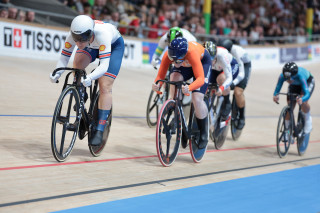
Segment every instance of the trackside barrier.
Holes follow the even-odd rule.
[[[64,41],[68,34],[68,29],[61,28],[59,29],[44,27],[40,25],[20,23],[1,19],[0,22],[0,56],[7,56],[57,61],[60,56],[61,49],[65,46]],[[320,43],[314,43],[296,46],[275,46],[265,47],[261,46],[249,47],[245,47],[252,61],[252,68],[255,69],[275,68],[279,67],[284,63],[291,60],[303,63],[307,63],[320,62]],[[123,60],[123,66],[138,67],[151,67],[150,61],[157,46],[156,41],[152,42],[125,37],[125,50]]]

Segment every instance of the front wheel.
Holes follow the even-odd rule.
[[[96,157],[100,156],[102,151],[106,145],[109,135],[111,127],[112,117],[112,108],[109,115],[109,116],[107,119],[107,123],[104,130],[103,135],[102,143],[98,146],[93,146],[89,144],[89,149],[91,154],[95,157]],[[89,113],[92,115],[92,123],[90,126],[88,136],[88,140],[90,140],[93,134],[93,132],[97,124],[96,122],[98,121],[98,102],[100,94],[98,91],[94,101],[92,109],[92,112]]]
[[[290,145],[293,141],[294,140],[293,135],[293,118],[291,112],[290,114],[290,109],[287,105],[286,107],[284,107],[280,114],[278,122],[277,131],[276,141],[277,149],[278,154],[280,158],[282,158],[286,156],[289,150]],[[289,121],[288,119],[289,125],[288,123],[286,127],[285,120],[286,122],[286,116],[289,116]]]
[[[182,124],[180,110],[176,106],[176,102],[173,100],[167,100],[164,104],[160,112],[159,117],[157,122],[156,133],[156,142],[157,154],[160,162],[163,166],[167,167],[172,165],[176,158],[180,147],[182,131]]]
[[[301,111],[300,113],[299,111],[297,125],[296,129],[297,143],[297,147],[298,153],[301,157],[304,154],[308,146],[309,140],[309,138],[310,134],[305,134],[304,132],[305,118]]]
[[[156,126],[159,113],[160,109],[163,104],[168,98],[168,91],[166,90],[166,86],[164,85],[161,89],[162,94],[158,94],[152,90],[151,90],[148,101],[147,106],[146,113],[146,117],[147,123],[149,127],[153,127]]]
[[[57,102],[53,117],[51,131],[51,147],[54,158],[59,162],[65,161],[67,157],[71,154],[72,149],[73,149],[77,134],[79,126],[80,117],[80,99],[77,91],[75,87],[66,87],[62,92]]]

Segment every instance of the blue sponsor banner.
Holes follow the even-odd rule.
[[[284,63],[290,61],[299,61],[308,60],[309,50],[308,46],[304,46],[304,47],[285,48],[281,48],[280,51],[280,63]]]

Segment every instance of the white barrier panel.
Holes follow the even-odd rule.
[[[0,53],[1,55],[17,57],[32,58],[44,59],[49,60],[56,60],[59,56],[68,32],[62,31],[49,29],[37,27],[18,24],[6,22],[0,22],[0,39],[1,43],[0,48]]]
[[[274,68],[279,67],[280,63],[280,61],[279,48],[246,48],[246,50],[248,53],[252,61],[252,69],[263,68]]]
[[[58,60],[62,48],[66,37],[68,33],[67,31],[50,29],[14,23],[2,21],[0,21],[0,55],[17,57],[30,58],[49,60]],[[320,44],[313,44],[300,47],[282,47],[252,48],[248,47],[246,49],[252,61],[252,69],[270,69],[279,67],[286,61],[291,60],[303,63],[318,62],[320,61]],[[157,44],[148,42],[124,38],[125,46],[123,61],[123,66],[128,67],[151,67],[149,60],[152,56]],[[72,62],[73,57],[72,55],[70,62]]]

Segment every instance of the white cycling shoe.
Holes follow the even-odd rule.
[[[311,117],[307,120],[306,121],[304,127],[304,132],[305,134],[309,134],[311,132],[312,128],[312,117],[310,116]]]

